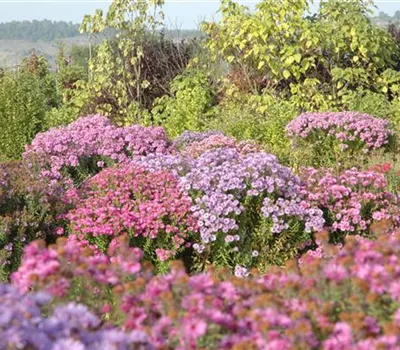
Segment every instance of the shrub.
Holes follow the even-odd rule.
[[[50,185],[48,182],[36,177],[31,173],[29,168],[22,161],[17,161],[6,163],[0,163],[0,276],[1,280],[6,279],[8,274],[19,266],[23,247],[30,242],[40,238],[50,242],[55,240],[55,229],[64,223],[58,216],[68,210],[68,203],[63,200],[61,189],[56,185]]]
[[[234,90],[221,100],[214,113],[215,117],[210,122],[210,128],[220,130],[226,135],[231,136],[239,140],[253,140],[269,153],[276,155],[282,163],[289,164],[293,155],[290,147],[290,143],[285,134],[285,128],[287,124],[297,116],[299,112],[297,108],[289,102],[267,93],[260,96],[240,93]]]
[[[113,2],[107,13],[97,12],[92,16],[85,16],[80,29],[90,35],[105,34],[110,32],[114,34],[110,37],[106,38],[98,45],[96,55],[89,61],[90,77],[85,89],[88,93],[87,104],[92,106],[95,111],[107,115],[114,121],[122,124],[143,121],[143,114],[152,108],[153,103],[157,98],[170,93],[170,82],[183,71],[196,50],[198,45],[195,40],[184,40],[178,41],[174,38],[168,38],[163,32],[163,21],[164,15],[161,9],[164,1],[158,0],[152,3],[144,2],[140,3],[123,1]]]
[[[366,160],[364,155],[381,148],[388,148],[392,140],[393,132],[388,121],[363,114],[355,112],[341,112],[337,113],[303,113],[286,126],[287,135],[293,139],[294,147],[302,150],[309,150],[313,165],[336,166],[341,166],[356,158],[358,163]]]
[[[233,269],[236,265],[249,267],[256,266],[263,268],[270,263],[280,264],[288,258],[296,254],[299,243],[309,239],[312,232],[321,229],[323,224],[321,212],[302,199],[300,181],[288,168],[281,165],[274,156],[263,152],[243,154],[234,148],[222,148],[205,152],[196,159],[183,155],[167,156],[150,156],[139,161],[151,170],[168,169],[180,177],[183,188],[189,192],[193,202],[192,210],[199,223],[201,240],[192,245],[198,254],[195,269],[203,269],[208,260],[219,266],[228,266]]]
[[[204,72],[195,70],[188,70],[185,74],[178,76],[172,81],[171,86],[172,97],[166,95],[155,101],[152,111],[154,122],[163,126],[169,135],[174,137],[186,130],[195,131],[203,130],[207,128],[210,117],[210,110],[214,102],[214,92],[207,76]]]
[[[7,160],[20,159],[26,145],[33,139],[36,133],[40,131],[47,107],[46,104],[46,97],[41,88],[39,79],[32,73],[22,71],[18,73],[7,72],[0,80],[0,160]]]
[[[304,193],[308,201],[313,205],[318,207],[324,212],[324,216],[331,241],[336,243],[342,241],[345,236],[349,234],[371,235],[370,228],[374,223],[382,221],[390,221],[391,226],[398,227],[400,218],[399,205],[397,196],[387,191],[387,182],[384,175],[371,171],[358,171],[355,169],[347,170],[337,175],[330,170],[326,170],[322,169],[318,170],[310,168],[303,170],[301,176],[304,180],[305,186]]]
[[[104,166],[128,160],[135,156],[153,153],[161,153],[168,152],[169,142],[163,129],[159,127],[144,127],[137,125],[125,127],[118,127],[112,124],[106,117],[96,115],[81,118],[68,126],[49,130],[36,136],[31,145],[27,146],[23,158],[38,167],[43,177],[55,180],[62,180],[80,182],[87,177],[98,173]]]
[[[166,275],[155,276],[145,267],[140,272],[136,266],[131,272],[125,268],[124,259],[114,260],[95,253],[74,243],[62,241],[47,249],[34,243],[25,252],[26,264],[21,267],[24,279],[36,289],[50,291],[45,287],[55,284],[63,279],[69,282],[83,280],[81,299],[85,302],[89,299],[97,302],[92,306],[113,322],[123,324],[124,328],[148,333],[149,340],[156,348],[215,349],[230,349],[244,346],[257,349],[321,348],[325,349],[352,348],[363,349],[380,348],[394,348],[400,340],[398,336],[400,328],[399,295],[399,269],[394,267],[400,256],[400,236],[396,234],[387,234],[374,241],[359,237],[348,237],[343,248],[327,245],[325,236],[316,237],[321,244],[318,254],[305,254],[300,265],[295,259],[288,263],[285,268],[271,268],[266,275],[251,275],[246,278],[238,278],[224,272],[209,271],[198,275],[188,276],[178,264],[174,264],[171,272]],[[78,293],[68,287],[59,295],[53,293],[57,302]],[[46,264],[42,264],[46,257],[51,256],[52,271],[46,272]],[[96,298],[83,288],[99,286]],[[102,277],[120,271],[118,279],[113,280]],[[136,265],[138,256],[134,255],[129,259]],[[112,292],[102,294],[109,286],[113,286]],[[20,286],[20,278],[15,278],[13,282]]]
[[[79,194],[79,200],[75,208],[66,216],[70,221],[73,231],[105,248],[112,238],[117,237],[123,234],[128,234],[133,245],[144,249],[146,258],[161,265],[161,262],[177,256],[190,244],[191,237],[196,231],[196,221],[190,212],[191,202],[187,194],[181,190],[178,180],[166,171],[149,172],[137,164],[133,163],[128,165],[122,165],[104,170],[89,180]]]
[[[256,95],[265,92],[289,100],[298,109],[309,111],[338,107],[343,110],[343,104],[349,103],[343,97],[354,91],[361,93],[378,91],[383,93],[389,102],[391,98],[391,82],[385,79],[385,75],[396,75],[396,60],[399,56],[399,48],[395,41],[386,30],[370,21],[371,3],[363,0],[344,2],[333,0],[321,1],[316,14],[311,13],[309,1],[282,0],[273,2],[268,0],[258,2],[254,10],[230,0],[221,2],[221,21],[204,23],[203,28],[207,36],[206,45],[215,61],[222,62],[227,66],[231,80],[242,91],[250,91]]]

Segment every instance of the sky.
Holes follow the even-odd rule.
[[[69,21],[80,23],[85,14],[92,14],[98,8],[107,9],[112,0],[0,0],[0,22],[6,22],[14,20],[31,20],[35,19],[39,20],[44,19]],[[166,0],[166,4],[164,8],[167,18],[167,25],[175,28],[188,29],[192,29],[197,27],[198,23],[205,19],[209,20],[218,19],[217,11],[219,6],[219,0]],[[400,0],[387,0],[385,1],[375,1],[379,11],[383,11],[389,14],[393,14],[396,10],[400,10]],[[258,1],[254,0],[243,0],[239,2],[253,6]]]

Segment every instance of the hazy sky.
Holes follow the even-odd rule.
[[[0,22],[5,22],[15,20],[49,19],[54,20],[60,20],[76,22],[80,22],[84,14],[92,14],[96,8],[106,9],[111,1],[105,0],[0,0]],[[197,23],[204,19],[219,18],[216,14],[219,4],[219,0],[166,0],[165,10],[169,23],[178,24],[183,28],[195,28]],[[396,10],[400,10],[400,0],[394,1],[374,1],[379,9],[392,15]],[[241,3],[252,4],[254,5],[257,1],[242,0]]]

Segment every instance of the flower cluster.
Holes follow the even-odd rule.
[[[30,172],[30,169],[22,161],[15,161],[0,164],[0,276],[16,269],[19,264],[23,246],[34,240],[39,238],[48,240],[54,237],[54,228],[63,223],[59,220],[58,216],[68,210],[68,205],[64,203],[61,190],[56,184],[50,185],[48,181],[39,178]]]
[[[285,268],[270,268],[266,275],[253,274],[243,279],[221,272],[210,272],[189,276],[179,264],[174,264],[171,271],[164,275],[155,275],[145,268],[139,271],[121,273],[111,292],[97,295],[97,312],[102,313],[112,322],[120,322],[123,317],[124,329],[147,333],[149,342],[157,349],[167,348],[182,349],[230,349],[244,346],[254,349],[290,349],[294,348],[353,349],[395,348],[400,341],[400,289],[399,284],[400,270],[397,266],[400,258],[400,234],[388,234],[374,241],[357,236],[347,237],[344,247],[328,245],[324,235],[318,236],[323,254],[308,254],[303,256],[301,266],[295,259],[288,262]],[[46,290],[46,283],[54,283],[63,276],[72,279],[81,275],[89,286],[95,277],[94,269],[101,275],[108,271],[117,271],[118,261],[114,265],[90,264],[83,270],[84,261],[96,260],[97,253],[70,255],[63,242],[57,247],[49,247],[47,251],[56,250],[60,263],[69,255],[69,264],[60,264],[60,268],[46,278],[32,274],[27,278],[34,288]],[[121,302],[111,303],[109,299],[100,300],[105,295]],[[88,294],[84,293],[79,295],[86,303]],[[42,248],[42,254],[51,255]],[[108,282],[100,278],[104,286]],[[24,272],[29,275],[29,269]]]
[[[141,246],[143,239],[147,240],[146,247],[146,253],[153,254],[155,250],[157,256],[161,261],[166,260],[165,256],[174,256],[185,244],[189,235],[196,230],[196,222],[190,211],[191,205],[190,199],[186,193],[182,191],[178,180],[167,171],[149,172],[141,166],[133,162],[128,164],[121,164],[104,170],[87,181],[79,194],[79,200],[74,209],[68,213],[66,217],[70,222],[74,232],[88,238],[102,236],[117,237],[125,233],[129,234],[137,245]]]
[[[393,133],[389,127],[389,122],[383,119],[373,117],[367,114],[363,114],[358,112],[342,112],[334,113],[328,112],[326,113],[303,113],[287,125],[286,129],[288,137],[298,137],[302,139],[306,139],[318,133],[322,133],[339,141],[341,149],[344,150],[356,144],[362,144],[358,146],[366,152],[371,150],[380,148],[388,144],[390,135]]]
[[[68,173],[75,181],[78,176],[78,172],[87,172],[90,176],[99,171],[108,162],[114,163],[126,161],[134,156],[145,155],[151,153],[165,153],[169,151],[170,144],[162,127],[144,127],[137,125],[125,127],[118,127],[112,124],[107,118],[100,115],[93,116],[83,117],[63,128],[53,128],[46,132],[37,135],[31,145],[27,146],[23,157],[30,163],[38,165],[42,175],[55,180],[61,180]]]
[[[400,222],[400,215],[398,197],[386,190],[387,186],[386,180],[383,174],[378,173],[371,171],[359,171],[355,169],[347,170],[336,176],[331,170],[318,170],[311,168],[303,169],[302,175],[305,185],[303,192],[309,201],[324,211],[327,227],[331,233],[339,238],[348,233],[355,234],[368,234],[370,226],[375,222],[389,220],[393,226],[397,227]]]
[[[82,278],[82,283],[89,281],[84,292],[86,296],[91,294],[99,296],[101,285],[110,286],[122,283],[125,275],[132,277],[141,270],[140,260],[143,255],[141,249],[128,247],[127,236],[122,236],[111,242],[106,254],[99,251],[97,247],[87,241],[71,234],[68,238],[59,238],[56,245],[46,246],[43,241],[36,241],[27,246],[24,250],[23,262],[18,270],[12,274],[13,284],[23,292],[27,292],[32,287],[39,288],[52,295],[60,297],[66,295],[73,287],[73,278]]]
[[[374,165],[369,168],[369,171],[373,171],[379,173],[386,174],[390,172],[391,171],[393,167],[391,163],[387,162],[388,163],[376,164]]]
[[[207,151],[195,159],[186,155],[152,156],[140,159],[140,163],[153,171],[160,169],[169,169],[180,176],[183,188],[188,191],[194,203],[191,209],[198,222],[200,229],[201,241],[194,243],[193,248],[205,258],[225,251],[236,263],[240,262],[250,266],[256,261],[265,263],[267,254],[275,262],[271,255],[278,255],[271,247],[287,233],[285,243],[295,249],[296,244],[309,237],[309,233],[322,229],[324,222],[321,211],[302,198],[300,181],[289,169],[278,162],[276,157],[263,152],[244,154],[234,148],[224,148]]]
[[[101,320],[91,313],[85,305],[71,303],[57,306],[48,317],[43,316],[44,310],[50,303],[51,297],[42,293],[21,294],[17,289],[9,285],[0,284],[0,349],[9,349],[58,350],[76,350],[116,349],[125,350],[133,349],[149,350],[155,348],[149,344],[146,333],[138,331],[124,332],[114,327],[102,325]]]

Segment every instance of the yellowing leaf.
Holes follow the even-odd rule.
[[[258,69],[260,69],[265,65],[265,61],[260,61],[258,65]]]
[[[285,79],[288,79],[291,75],[290,71],[286,69],[283,71],[283,75]]]

